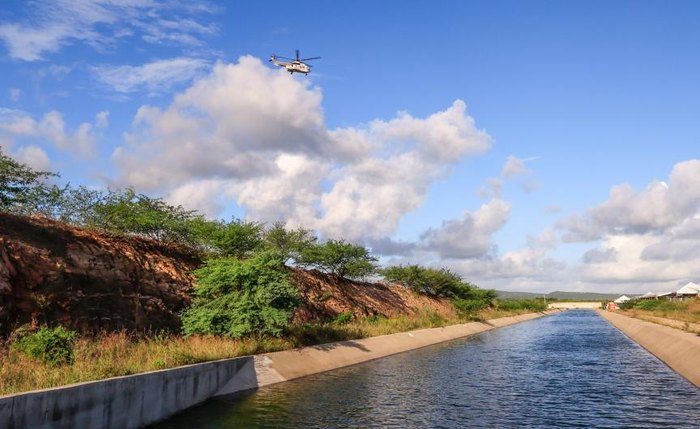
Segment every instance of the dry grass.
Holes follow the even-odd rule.
[[[8,346],[0,348],[0,395],[53,387],[74,383],[120,376],[202,362],[287,349],[342,340],[356,339],[426,328],[443,326],[518,314],[525,312],[506,312],[495,310],[487,310],[469,318],[445,317],[433,311],[426,311],[416,315],[391,318],[370,318],[352,321],[345,324],[332,323],[296,326],[292,328],[287,337],[236,340],[218,337],[186,336],[159,336],[148,338],[135,338],[123,333],[103,335],[93,338],[81,338],[75,344],[73,365],[52,366],[33,359]]]
[[[652,316],[665,318],[690,323],[700,323],[700,299],[692,299],[683,301],[651,301],[642,308],[635,308],[625,311],[626,314],[635,317]]]

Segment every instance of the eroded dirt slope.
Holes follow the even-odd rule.
[[[191,270],[200,263],[197,256],[185,249],[135,237],[119,237],[104,233],[81,229],[43,218],[21,217],[0,213],[0,334],[6,334],[11,329],[23,323],[56,323],[85,332],[122,330],[137,331],[178,330],[180,326],[177,314],[190,302],[190,292],[193,285]]]
[[[199,257],[188,249],[136,237],[124,237],[75,227],[44,218],[22,217],[0,213],[0,337],[22,324],[59,324],[82,332],[127,331],[144,332],[165,331],[178,332],[180,328],[178,313],[190,303],[194,282],[192,271],[201,264]],[[429,310],[445,315],[453,314],[453,307],[445,301],[414,294],[398,285],[345,280],[321,272],[291,268],[293,283],[300,289],[302,304],[293,317],[293,323],[329,321],[349,311],[356,317],[379,315],[387,317]]]
[[[454,315],[454,308],[448,301],[415,294],[401,286],[396,284],[375,283],[345,280],[314,270],[309,271],[298,269],[292,269],[292,281],[298,286],[302,296],[302,304],[293,317],[295,322],[324,321],[333,320],[337,315],[351,311],[355,317],[365,317],[377,315],[388,317],[400,315],[413,314],[420,311],[430,310],[446,316]]]

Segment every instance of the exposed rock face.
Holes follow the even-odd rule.
[[[435,298],[416,294],[397,284],[361,282],[343,279],[314,270],[309,271],[291,267],[292,273],[291,280],[299,289],[301,297],[301,306],[294,311],[293,323],[318,322],[323,322],[335,319],[341,313],[352,312],[354,317],[382,316],[387,317],[414,314],[421,311],[432,311],[445,316],[451,316],[455,315],[454,307],[445,299]]]
[[[177,314],[189,303],[194,280],[190,271],[201,263],[198,257],[187,249],[166,245],[137,237],[119,237],[104,233],[84,230],[43,218],[29,218],[0,213],[0,335],[7,335],[10,330],[21,324],[59,324],[84,332],[113,331],[117,330],[142,331],[179,330],[180,324]]]

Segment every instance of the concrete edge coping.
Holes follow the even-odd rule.
[[[623,314],[604,310],[596,310],[600,316],[627,337],[654,356],[671,369],[700,389],[700,368],[697,364],[700,359],[700,335],[684,331],[680,329],[648,321]]]

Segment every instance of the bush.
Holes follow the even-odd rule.
[[[633,308],[643,310],[649,311],[660,310],[668,310],[677,307],[674,303],[668,300],[655,300],[638,300],[634,301]]]
[[[213,249],[223,256],[239,258],[249,257],[255,252],[261,249],[263,241],[263,224],[256,222],[249,222],[234,218],[229,223],[217,222],[209,225],[209,230],[204,232],[209,235],[209,243]]]
[[[335,324],[340,325],[346,324],[350,322],[352,320],[353,316],[354,315],[352,311],[346,311],[348,312],[341,313],[337,315],[334,321]]]
[[[0,147],[0,210],[21,214],[42,213],[47,210],[51,211],[55,201],[59,199],[63,190],[55,186],[49,186],[44,183],[48,178],[58,176],[52,172],[37,171],[3,154]]]
[[[264,233],[264,244],[265,248],[280,255],[285,263],[290,259],[300,260],[302,252],[307,248],[315,244],[318,239],[311,230],[300,228],[293,230],[287,230],[283,222],[277,222]]]
[[[196,216],[194,211],[188,211],[180,206],[171,206],[159,198],[152,198],[142,194],[138,194],[132,189],[127,189],[123,191],[110,191],[101,198],[84,192],[75,196],[81,201],[86,198],[94,204],[91,209],[93,213],[87,212],[84,215],[89,223],[85,226],[95,227],[121,234],[132,234],[167,242],[176,242],[190,245],[194,242],[188,222]]]
[[[74,344],[77,334],[61,326],[53,328],[41,327],[34,333],[25,330],[21,330],[16,333],[12,344],[14,348],[33,358],[41,360],[46,363],[54,365],[69,364],[73,363],[73,350]]]
[[[303,249],[299,262],[302,266],[313,267],[325,272],[336,275],[343,278],[359,278],[366,277],[377,272],[377,258],[371,255],[368,249],[364,247],[345,242],[344,240],[329,240],[322,244],[311,245]]]
[[[542,300],[534,299],[521,299],[519,300],[501,300],[497,301],[497,305],[499,309],[510,311],[524,310],[533,311],[543,311],[547,309],[547,303]]]
[[[197,282],[193,304],[182,314],[183,330],[185,334],[210,334],[227,336],[236,338],[253,334],[279,336],[289,324],[289,320],[298,303],[298,291],[289,281],[289,274],[279,256],[269,252],[262,252],[249,259],[243,260],[232,258],[218,258],[207,261],[203,267],[195,271]]]
[[[471,284],[463,281],[460,276],[445,268],[437,269],[423,267],[416,265],[400,265],[386,268],[382,272],[383,276],[389,281],[396,282],[416,292],[438,297],[443,297],[455,299],[478,299],[488,301],[493,300],[496,296],[495,292],[491,290],[482,290]]]

